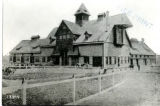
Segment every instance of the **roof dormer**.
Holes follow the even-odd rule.
[[[85,36],[85,40],[87,40],[93,35],[91,34],[86,31],[84,34]]]

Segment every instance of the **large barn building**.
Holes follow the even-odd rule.
[[[87,64],[92,67],[101,67],[105,68],[112,67],[136,67],[140,68],[142,66],[150,66],[156,63],[156,55],[144,42],[144,40],[140,41],[134,39],[130,39],[128,34],[127,29],[132,27],[132,25],[126,14],[120,14],[112,16],[109,16],[109,12],[98,14],[97,19],[93,20],[89,20],[90,14],[84,4],[81,5],[74,15],[75,15],[75,22],[71,22],[63,19],[59,26],[53,29],[45,39],[40,39],[40,36],[32,36],[31,40],[24,40],[19,43],[10,53],[10,60],[11,64],[24,66],[29,65],[56,65],[69,66],[73,66],[77,64]]]

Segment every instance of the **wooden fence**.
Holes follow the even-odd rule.
[[[70,82],[74,83],[73,84],[73,92],[72,94],[73,102],[69,104],[71,104],[74,105],[78,103],[78,101],[82,101],[81,100],[77,100],[76,102],[76,82],[79,81],[93,79],[98,78],[98,86],[99,92],[96,94],[101,93],[102,89],[102,79],[103,77],[112,76],[111,79],[112,77],[112,88],[115,84],[115,77],[113,77],[117,74],[121,74],[123,75],[123,79],[124,79],[126,75],[126,71],[129,69],[125,68],[124,68],[122,72],[122,69],[115,70],[114,68],[115,71],[112,71],[112,73],[109,73],[105,74],[99,73],[99,75],[89,77],[77,78],[76,79],[75,74],[72,79],[70,79],[59,81],[52,81],[40,83],[30,84],[24,83],[21,87],[20,85],[18,89],[22,89],[22,101],[23,105],[24,105],[28,104],[25,102],[27,101],[26,98],[26,93],[28,92],[26,92],[28,88],[40,87],[42,86],[51,85],[60,84]],[[3,88],[4,91],[6,89],[10,87],[5,87],[7,88]],[[82,98],[83,100],[86,98]],[[92,96],[91,94],[90,97]]]

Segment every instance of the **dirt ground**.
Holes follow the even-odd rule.
[[[156,73],[133,72],[129,72],[131,73],[128,73],[126,82],[122,85],[117,88],[114,89],[101,95],[100,95],[89,100],[87,100],[77,105],[90,105],[107,106],[160,106],[160,74]]]

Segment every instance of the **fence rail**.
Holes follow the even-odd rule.
[[[89,77],[77,78],[76,77],[74,74],[72,79],[70,79],[59,81],[52,81],[40,83],[32,84],[27,84],[26,82],[22,85],[24,86],[19,87],[21,86],[17,87],[18,89],[22,89],[22,101],[23,105],[24,105],[28,104],[26,102],[26,90],[29,88],[39,87],[49,85],[61,84],[63,83],[72,82],[73,84],[73,97],[72,95],[73,101],[74,106],[76,103],[76,83],[77,81],[88,80],[96,78],[98,79],[98,88],[99,94],[102,90],[102,79],[103,77],[112,76],[111,79],[112,77],[112,86],[116,85],[115,84],[115,82],[114,75],[119,74],[123,74],[125,76],[126,70],[128,68],[124,68],[125,70],[125,71],[120,71],[116,72],[112,71],[112,73],[110,73],[102,74],[100,71],[99,75]],[[9,89],[9,87],[5,87],[7,88],[3,88],[5,92],[5,89]]]

